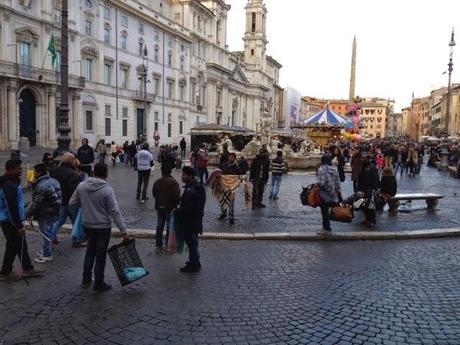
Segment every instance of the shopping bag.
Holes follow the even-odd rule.
[[[83,242],[86,240],[86,236],[83,225],[82,224],[82,218],[81,214],[82,212],[80,208],[79,210],[76,217],[72,227],[71,237],[73,242]]]
[[[331,211],[330,216],[330,220],[342,222],[349,223],[352,221],[353,217],[353,209],[350,205],[343,203],[339,205],[332,208]]]
[[[110,247],[107,251],[108,254],[118,278],[122,286],[127,285],[144,277],[150,273],[144,268],[144,267],[135,246],[135,239],[129,239]]]
[[[321,200],[319,194],[319,186],[316,184],[312,184],[306,187],[303,187],[303,190],[300,196],[301,201],[302,205],[307,205],[315,208],[321,205]]]

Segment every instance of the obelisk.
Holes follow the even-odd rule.
[[[349,101],[352,102],[355,96],[355,92],[356,72],[356,48],[357,50],[356,36],[354,36],[352,48],[351,70],[350,78],[349,95]]]

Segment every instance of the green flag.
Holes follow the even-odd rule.
[[[58,53],[56,47],[56,42],[53,34],[52,33],[50,40],[47,51],[48,50],[50,52],[52,59],[52,64],[54,67],[57,61],[58,55]]]

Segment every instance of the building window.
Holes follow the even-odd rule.
[[[153,91],[154,95],[159,95],[160,78],[157,76],[153,76]]]
[[[88,131],[93,131],[93,112],[88,110],[88,111],[85,112],[85,130]]]
[[[111,116],[111,105],[105,105],[105,116]]]
[[[121,25],[125,27],[128,27],[128,16],[123,14],[122,16],[121,14]]]
[[[173,81],[168,81],[168,99],[172,99],[173,97]]]
[[[159,62],[159,47],[157,44],[154,48],[154,62],[157,63]]]
[[[126,35],[122,35],[121,38],[121,48],[125,50],[127,49],[127,37]]]
[[[19,46],[20,56],[20,63],[23,65],[31,66],[31,46],[29,43],[25,42],[20,42]]]
[[[122,107],[122,117],[127,118],[128,116],[128,108],[126,107]]]
[[[158,112],[154,112],[154,121],[159,121],[159,113]]]
[[[90,20],[86,20],[85,23],[85,32],[87,36],[91,36],[92,34],[92,22]]]
[[[110,19],[111,16],[110,9],[108,6],[104,6],[104,18],[109,19]]]
[[[195,96],[196,88],[196,83],[192,83],[191,92],[191,100],[192,104],[195,104],[196,98],[195,99],[196,94]]]
[[[157,43],[159,40],[159,35],[158,31],[154,31],[154,39]]]
[[[172,53],[170,50],[168,53],[168,66],[171,67],[172,65]]]
[[[255,50],[253,49],[251,49],[251,56],[254,56],[255,54]]]
[[[180,59],[180,70],[183,71],[184,71],[184,63],[185,59],[184,56],[181,56]]]
[[[182,135],[183,133],[183,121],[179,121],[179,134]]]
[[[110,44],[110,29],[106,28],[105,30],[104,28],[104,41],[106,44]]]
[[[128,89],[129,72],[130,71],[126,68],[122,68],[124,69],[121,69],[121,87],[126,89],[127,87]]]
[[[105,118],[105,136],[111,136],[111,119],[109,118]]]
[[[180,84],[179,86],[180,90],[180,101],[184,101],[185,90],[185,86],[184,84]]]
[[[87,58],[85,59],[84,60],[84,76],[87,81],[92,81],[92,60]]]
[[[252,32],[256,32],[256,13],[254,12],[252,12],[252,19],[251,30]]]
[[[140,22],[139,21],[139,25],[138,30],[139,34],[144,34],[144,24]]]
[[[222,104],[222,95],[221,91],[218,91],[217,94],[217,106],[219,106],[219,108]]]
[[[104,82],[106,85],[110,85],[111,83],[111,65],[109,64],[104,64]]]
[[[154,131],[158,131],[159,126],[158,128],[158,122],[154,122]]]
[[[170,123],[168,123],[167,132],[168,138],[171,138],[172,134],[172,124]]]
[[[127,135],[128,137],[128,120],[124,119],[122,121],[122,136],[126,137]]]
[[[170,113],[168,113],[168,122],[172,122],[172,114]]]

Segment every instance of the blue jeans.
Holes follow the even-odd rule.
[[[46,218],[38,220],[39,228],[42,233],[45,236],[42,236],[43,240],[43,245],[42,250],[43,256],[47,257],[52,256],[52,250],[51,241],[49,241],[53,239],[53,226],[55,222],[56,218]]]
[[[168,243],[169,231],[170,227],[171,211],[166,209],[160,209],[158,210],[157,211],[157,217],[156,238],[156,247],[158,248],[162,248],[163,244],[163,232],[165,224],[166,224],[166,244]]]
[[[208,178],[208,169],[206,168],[198,168],[198,173],[200,181],[202,184],[207,182]],[[204,176],[204,181],[203,179]]]
[[[234,207],[235,199],[234,199],[229,203],[228,208],[229,221],[230,220],[234,220]],[[227,214],[227,210],[224,210],[221,206],[221,215],[226,216]]]
[[[195,266],[201,265],[200,264],[200,257],[198,249],[198,234],[194,233],[186,233],[184,238],[186,243],[189,248],[189,260],[188,265]]]
[[[272,175],[271,187],[271,191],[270,195],[273,199],[273,197],[278,197],[278,195],[282,178],[281,174],[280,176],[278,176]]]
[[[86,233],[88,238],[87,243],[87,248],[84,262],[83,279],[87,281],[91,279],[93,267],[94,267],[95,286],[100,286],[104,281],[104,275],[106,259],[106,254],[110,240],[111,228],[101,229],[96,229],[84,227]]]
[[[53,240],[57,238],[58,231],[59,231],[61,227],[66,223],[67,217],[70,217],[72,224],[73,224],[78,211],[78,209],[72,208],[70,206],[66,205],[62,205],[59,210],[58,220],[54,223],[52,231],[52,238]]]

